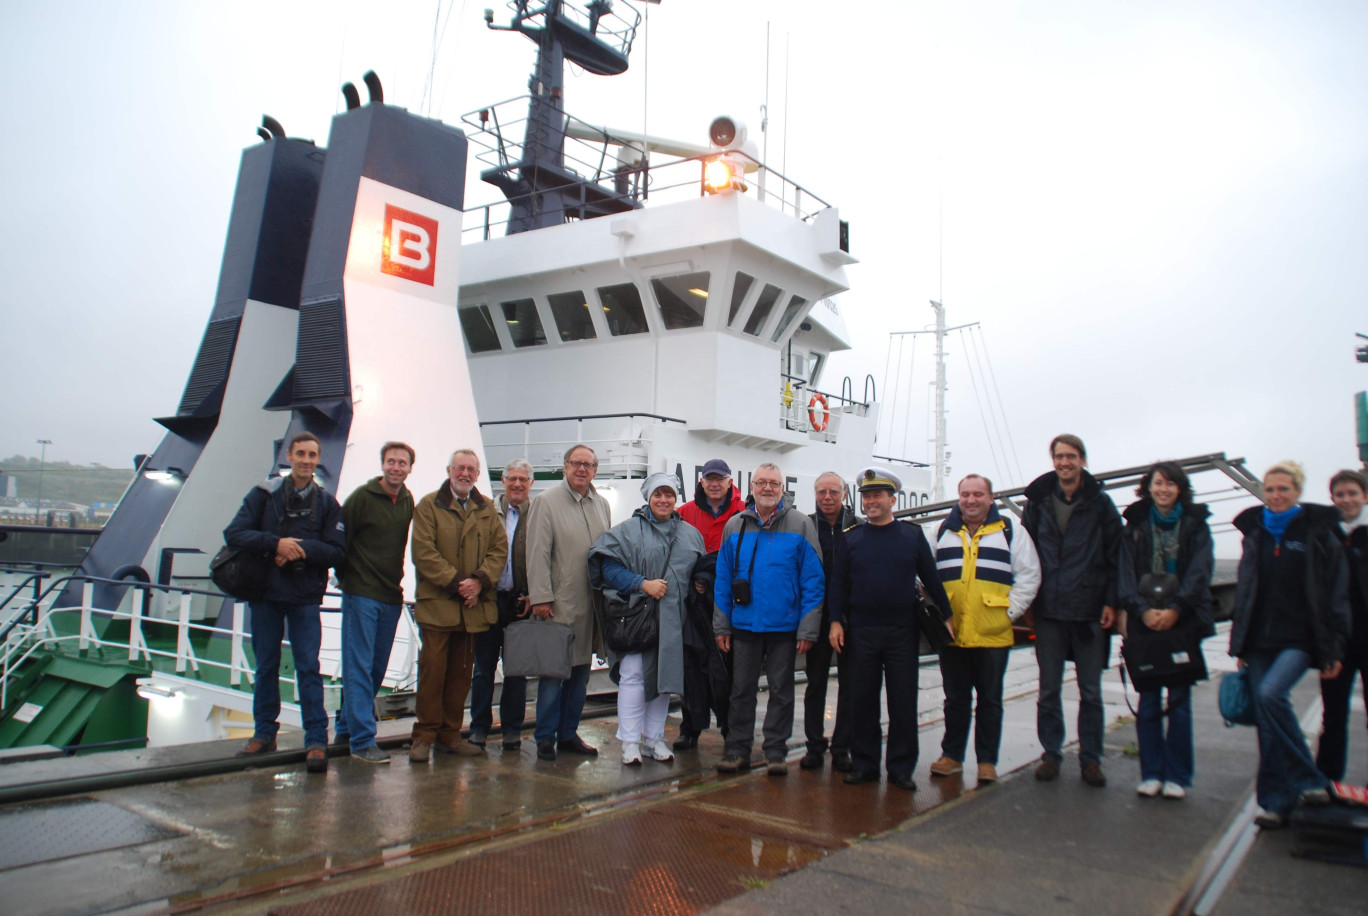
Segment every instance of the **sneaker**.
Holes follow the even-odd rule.
[[[414,739],[410,747],[409,754],[410,761],[416,763],[424,763],[428,762],[432,745],[431,741],[424,739]]]
[[[1331,797],[1328,789],[1324,788],[1303,791],[1300,795],[1299,800],[1302,805],[1308,807],[1320,807],[1328,805],[1331,801]]]
[[[673,754],[662,738],[652,740],[643,742],[644,748],[644,755],[655,761],[665,763],[671,762],[675,759]]]
[[[327,771],[328,765],[327,749],[325,744],[313,744],[306,747],[306,768],[309,773],[323,773]]]
[[[472,728],[469,733],[467,741],[471,744],[482,748],[486,746],[487,742],[487,730],[482,728]]]
[[[1280,829],[1286,825],[1286,818],[1282,815],[1273,812],[1261,810],[1254,820],[1255,824],[1262,829],[1267,830],[1273,830]]]
[[[1087,762],[1082,765],[1080,774],[1083,781],[1087,784],[1094,787],[1099,788],[1105,787],[1107,783],[1106,777],[1099,763],[1095,762]]]
[[[819,751],[807,751],[801,759],[799,765],[802,770],[810,770],[819,769],[823,766],[824,760],[824,754]]]
[[[751,762],[749,758],[745,758],[738,755],[728,754],[722,758],[722,760],[715,765],[715,769],[719,772],[724,773],[735,773],[751,769]]]
[[[785,760],[781,759],[775,759],[767,762],[767,767],[766,771],[768,776],[775,777],[787,776],[788,772],[788,768]]]
[[[849,751],[832,751],[832,769],[837,772],[851,772],[853,769],[853,762]]]
[[[1035,770],[1035,778],[1037,781],[1048,782],[1057,779],[1060,773],[1060,765],[1058,760],[1052,757],[1045,756]]]
[[[356,751],[352,751],[351,756],[355,759],[374,764],[389,764],[391,759],[390,755],[381,750],[375,745],[371,745]]]
[[[1171,781],[1167,781],[1163,784],[1162,791],[1163,798],[1178,800],[1185,798],[1186,794],[1185,788],[1179,784]]]
[[[240,751],[236,753],[236,757],[245,757],[256,756],[275,752],[277,748],[275,739],[271,738],[263,738],[254,736],[248,742]]]
[[[931,775],[945,777],[962,773],[963,769],[961,762],[947,756],[942,756],[932,763],[929,768]]]
[[[979,763],[977,770],[977,780],[980,784],[996,782],[998,778],[998,774],[995,764],[989,763]]]
[[[1136,792],[1138,796],[1149,797],[1157,797],[1166,785],[1157,779],[1145,779],[1137,785]]]
[[[642,762],[642,758],[639,744],[635,743],[624,743],[622,747],[622,762],[624,766],[640,766]]]
[[[698,734],[691,734],[681,733],[675,740],[672,745],[674,750],[679,751],[683,751],[695,749],[698,743]]]

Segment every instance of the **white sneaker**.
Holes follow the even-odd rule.
[[[1136,791],[1137,795],[1145,797],[1155,797],[1159,795],[1164,786],[1159,779],[1147,779],[1138,784]]]
[[[1184,787],[1174,782],[1167,781],[1163,783],[1162,792],[1163,797],[1170,799],[1181,799],[1185,798],[1186,792]]]
[[[663,738],[659,738],[646,741],[644,750],[645,756],[659,762],[671,762],[674,758],[673,754],[669,747],[665,742]]]
[[[639,766],[642,762],[639,743],[623,743],[622,762],[624,766]]]

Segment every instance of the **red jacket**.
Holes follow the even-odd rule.
[[[694,499],[680,507],[679,514],[687,522],[692,525],[702,534],[707,552],[714,553],[720,548],[725,524],[731,517],[745,508],[745,503],[738,494],[734,485],[730,487],[723,500],[723,511],[715,517],[709,506],[707,498],[700,484],[697,485]]]

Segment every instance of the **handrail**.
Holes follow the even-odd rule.
[[[15,597],[32,582],[34,587],[34,596],[33,601],[36,603],[40,598],[40,590],[38,584],[41,580],[48,578],[52,574],[40,571],[31,574],[22,582],[14,587],[13,592],[0,602],[0,611]],[[0,568],[0,572],[8,571]],[[0,632],[0,638],[4,637]]]
[[[631,419],[641,417],[683,424],[688,422],[682,419],[647,413],[630,412],[620,413],[554,417],[480,421],[480,427],[488,426],[559,422],[624,418]]]
[[[874,377],[870,374],[867,374],[865,382],[864,393],[864,398],[867,403],[877,399],[877,388]],[[871,389],[873,389],[873,397],[871,400]]]

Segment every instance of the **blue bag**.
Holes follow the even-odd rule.
[[[1219,691],[1219,708],[1227,727],[1238,725],[1256,725],[1247,667],[1237,671],[1226,673],[1222,679]]]

